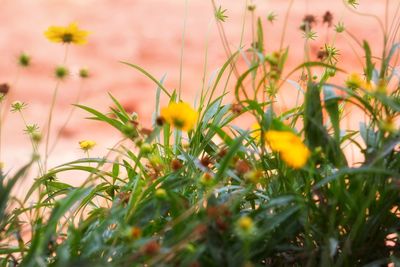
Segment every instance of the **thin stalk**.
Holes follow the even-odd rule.
[[[184,18],[182,35],[182,39],[180,57],[180,62],[179,77],[178,96],[178,100],[181,100],[181,92],[183,76],[183,64],[185,45],[186,27],[187,22],[188,8],[188,0],[185,0],[185,5]]]
[[[45,150],[44,169],[44,174],[47,170],[47,165],[49,154],[49,146],[50,136],[51,126],[54,109],[55,103],[57,98],[58,92],[59,87],[62,79],[58,79],[54,90],[53,93],[47,124],[47,131],[45,145]],[[63,65],[65,65],[68,56],[69,46],[70,45],[66,44],[65,49],[63,60]]]
[[[45,150],[44,169],[45,173],[47,170],[47,164],[49,153],[49,149],[50,133],[52,120],[54,108],[58,93],[59,86],[61,81],[59,80],[58,80],[55,87],[52,98],[49,114],[47,124],[47,129],[45,145]]]
[[[62,133],[65,129],[70,121],[77,107],[75,106],[73,106],[68,115],[64,123],[58,132],[56,139],[53,144],[51,148],[50,147],[49,155],[53,152],[56,146],[60,139]],[[75,104],[79,104],[83,89],[84,85],[84,80],[81,80],[78,93],[76,98],[74,102]]]

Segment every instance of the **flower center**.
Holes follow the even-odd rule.
[[[63,42],[65,43],[69,43],[73,41],[73,35],[70,33],[65,33],[62,37]]]
[[[173,121],[174,126],[178,128],[183,128],[184,126],[184,121],[182,119],[174,118]]]

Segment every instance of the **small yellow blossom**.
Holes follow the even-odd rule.
[[[44,34],[45,34],[46,38],[52,42],[61,43],[71,43],[79,45],[82,45],[87,43],[87,37],[89,33],[90,32],[79,29],[77,23],[70,23],[69,25],[65,27],[61,26],[50,26]]]
[[[83,140],[79,142],[80,148],[85,151],[87,151],[93,149],[93,147],[97,144],[94,141],[90,140]]]
[[[155,192],[155,196],[160,199],[166,198],[167,197],[167,193],[165,189],[161,188],[157,189]]]
[[[346,81],[345,82],[346,86],[353,89],[362,87],[362,86],[364,83],[364,81],[358,73],[351,73],[348,77]]]
[[[193,129],[196,123],[198,117],[198,113],[188,104],[183,102],[177,103],[170,103],[168,107],[161,108],[161,117],[168,123],[179,129],[185,131],[189,131]]]
[[[348,77],[345,83],[347,87],[352,89],[361,88],[368,91],[372,91],[376,90],[376,86],[374,82],[372,81],[367,81],[361,78],[361,76],[357,73],[351,73]]]
[[[283,161],[288,165],[292,167],[297,169],[302,167],[306,164],[309,157],[311,153],[307,147],[303,143],[299,137],[293,133],[289,131],[279,131],[271,130],[266,132],[265,137],[271,149],[276,152],[279,152]]]
[[[256,230],[255,225],[252,218],[248,216],[242,216],[236,223],[236,229],[238,234],[243,238],[249,238],[254,235]]]

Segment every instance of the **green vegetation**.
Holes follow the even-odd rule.
[[[124,62],[125,66],[140,72],[154,82],[156,99],[155,118],[152,129],[144,129],[136,114],[129,114],[111,94],[112,107],[108,114],[80,104],[75,107],[87,111],[92,119],[101,121],[118,130],[123,137],[104,158],[90,158],[89,151],[96,143],[84,139],[79,145],[88,154],[85,158],[48,168],[47,159],[49,130],[43,139],[37,125],[25,125],[35,153],[31,162],[14,174],[9,174],[4,167],[0,177],[0,266],[365,266],[383,266],[391,263],[400,266],[400,182],[399,131],[400,89],[396,67],[399,44],[395,43],[397,31],[384,31],[384,50],[380,56],[373,56],[368,41],[357,41],[363,54],[364,75],[341,69],[338,60],[339,51],[332,40],[318,54],[319,61],[306,60],[290,71],[285,65],[290,49],[283,47],[277,51],[266,51],[263,26],[281,18],[272,12],[267,16],[255,18],[255,5],[245,10],[253,14],[254,33],[251,47],[231,52],[226,48],[228,59],[209,84],[201,90],[197,105],[193,108],[180,99],[181,92],[164,87],[163,82],[135,64]],[[298,105],[282,113],[277,112],[277,94],[287,82],[298,88]],[[46,33],[48,38],[69,45],[74,43],[74,34],[86,33],[76,41],[84,44],[87,33],[70,24],[67,31],[54,27]],[[346,130],[342,124],[347,106],[356,108],[365,118],[358,129]],[[316,34],[314,26],[317,21],[308,14],[300,27],[304,32],[306,58],[310,58],[308,44]],[[229,10],[214,5],[216,19],[225,48],[229,47],[224,32],[223,23],[229,19]],[[36,177],[24,199],[13,198],[13,188],[28,176]],[[61,173],[72,176],[78,171],[88,177],[78,188],[57,179]],[[325,13],[324,20],[332,34],[347,34],[343,22],[338,22],[335,33],[331,15]],[[362,162],[349,162],[344,149],[351,145],[364,156]],[[253,118],[255,126],[250,130],[236,126],[244,114]],[[14,102],[12,111],[23,114],[26,103]],[[61,80],[68,74],[67,67],[58,67],[55,75]],[[28,68],[31,57],[24,53],[19,60],[20,65]],[[160,97],[163,93],[171,103],[166,107],[160,106]],[[39,155],[38,149],[44,140],[47,155]],[[227,94],[235,95],[235,103],[224,101]],[[351,9],[358,8],[358,1],[348,1]],[[89,78],[87,69],[81,71],[81,78]],[[8,98],[3,86],[2,104]],[[292,81],[294,75],[301,76],[299,83]]]

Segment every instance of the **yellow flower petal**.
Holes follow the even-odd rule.
[[[184,131],[189,131],[194,128],[197,121],[198,115],[197,111],[195,111],[189,104],[182,102],[177,103],[170,103],[169,106],[165,107],[161,109],[161,117],[168,123],[175,127]]]
[[[52,42],[63,43],[73,43],[79,45],[87,43],[87,37],[89,34],[89,32],[79,29],[77,23],[72,23],[67,26],[68,27],[56,26],[50,26],[46,32],[44,33],[47,39]]]
[[[279,131],[271,130],[266,132],[265,136],[266,140],[273,151],[279,152],[283,161],[289,166],[296,168],[301,168],[306,164],[309,157],[311,153],[307,147],[303,143],[299,137],[293,133],[289,131]]]

